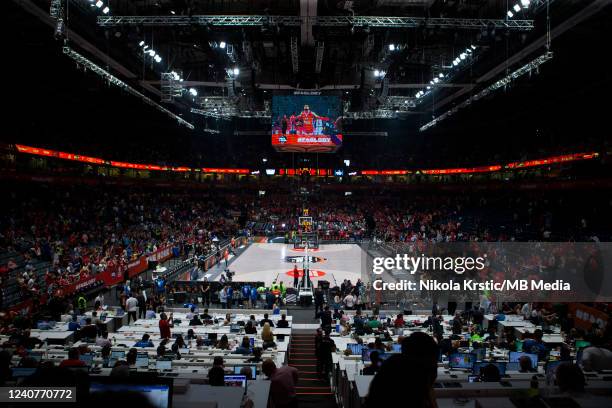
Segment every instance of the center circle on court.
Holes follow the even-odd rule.
[[[319,278],[324,276],[327,274],[323,271],[319,270],[312,270],[312,268],[309,272],[310,278]],[[304,269],[297,269],[297,277],[299,278],[303,277],[304,273]],[[291,276],[289,277],[295,278],[295,270],[290,270],[286,272],[286,275]]]

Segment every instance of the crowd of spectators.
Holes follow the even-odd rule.
[[[241,234],[279,234],[291,239],[303,232],[298,220],[305,208],[315,221],[319,239],[360,240],[369,236],[376,241],[393,243],[479,241],[604,241],[608,239],[604,232],[612,230],[604,220],[611,202],[601,198],[588,202],[584,196],[576,197],[542,193],[468,194],[413,195],[409,193],[377,190],[364,195],[346,196],[339,194],[291,195],[270,193],[261,197],[250,191],[179,191],[147,188],[51,187],[28,185],[10,187],[3,203],[11,209],[0,216],[0,248],[1,252],[20,255],[19,266],[16,258],[8,257],[0,262],[0,274],[5,282],[18,266],[20,272],[15,278],[22,297],[49,295],[66,285],[96,274],[110,267],[123,271],[129,262],[163,247],[172,246],[178,255],[203,254],[214,251],[217,240]],[[44,274],[37,273],[34,266],[41,261],[49,262]]]

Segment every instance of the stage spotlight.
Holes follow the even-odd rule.
[[[262,162],[266,163],[267,162],[267,158],[262,158]]]
[[[512,11],[508,11],[507,14],[508,17],[511,18],[512,18],[514,14],[513,15]]]
[[[377,77],[381,76],[380,75],[380,71],[379,70],[375,70],[374,72],[374,76]]]
[[[198,93],[196,89],[194,88],[190,88],[189,91],[190,94],[195,97],[196,95],[197,97]]]
[[[144,45],[143,49],[146,53],[147,48],[149,48],[149,46],[148,45]]]
[[[173,15],[175,15],[175,11],[173,10],[172,10],[169,12]]]
[[[520,6],[517,4],[515,4],[513,8],[516,13],[517,11],[517,14],[520,10]]]
[[[439,81],[439,78],[434,78],[433,82],[436,83],[440,82]]]
[[[233,70],[233,72],[234,76],[238,76],[240,71],[239,72],[239,68],[235,67]]]
[[[222,40],[219,44],[219,48],[224,49],[225,49],[226,45],[227,44],[223,41]]]
[[[439,78],[443,78],[444,76],[443,72],[442,74],[441,72],[439,75]]]
[[[157,54],[154,58],[154,59],[157,63],[161,62],[162,58],[158,55]]]
[[[104,4],[101,0],[98,0],[95,4],[97,8],[101,8]]]
[[[456,66],[460,63],[456,60],[454,60],[453,63],[454,66]]]
[[[139,45],[141,46],[141,47],[145,45],[145,42],[144,41],[140,41]]]
[[[154,57],[156,54],[157,53],[153,50],[149,50],[148,52],[151,57]]]
[[[110,10],[108,6],[106,7],[103,8],[105,9],[102,9],[103,14],[108,14]]]
[[[466,58],[466,54],[465,53],[461,53],[459,57],[462,61],[463,60]]]
[[[477,47],[473,45],[469,46],[473,49],[471,50],[475,50],[476,48]]]
[[[429,90],[431,89],[431,86],[427,86],[426,89]]]
[[[389,44],[389,51],[395,51],[395,45],[393,44]]]
[[[528,8],[530,4],[530,0],[521,0],[521,4],[524,8]]]

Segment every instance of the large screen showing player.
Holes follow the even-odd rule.
[[[272,144],[278,151],[291,152],[334,152],[342,145],[341,116],[341,108],[340,97],[334,96],[275,95],[273,99],[272,110]]]

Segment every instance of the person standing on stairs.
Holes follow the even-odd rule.
[[[320,361],[321,370],[318,375],[323,378],[327,378],[332,369],[333,363],[332,359],[332,355],[336,350],[336,346],[334,341],[330,337],[330,333],[326,330],[319,344],[318,351],[317,360]]]
[[[297,408],[298,404],[297,405],[296,391],[295,387],[298,381],[298,371],[295,367],[287,366],[282,366],[278,369],[273,360],[267,359],[262,364],[262,372],[271,380],[270,389],[270,399],[274,408]]]
[[[315,290],[314,296],[315,314],[315,319],[319,317],[318,316],[319,312],[323,312],[324,296],[323,292],[320,287]]]

